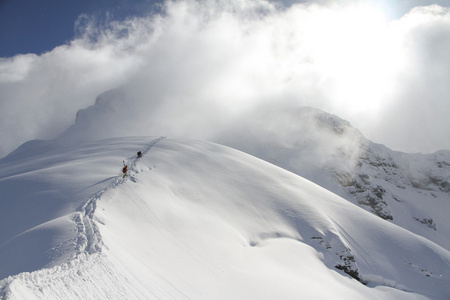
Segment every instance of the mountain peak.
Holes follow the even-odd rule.
[[[182,119],[176,124],[170,124],[157,113],[167,109],[163,104],[149,112],[136,105],[128,94],[120,89],[107,92],[99,96],[94,105],[78,113],[76,123],[56,141],[65,145],[76,145],[83,141],[94,141],[104,138],[118,136],[140,135],[144,132],[174,132],[186,136],[173,128],[181,128],[197,139],[202,138],[237,149],[262,159],[314,182],[379,217],[428,239],[450,250],[450,226],[447,221],[447,217],[443,212],[450,210],[449,194],[450,178],[450,151],[441,151],[431,155],[411,154],[393,151],[383,145],[372,143],[347,121],[318,109],[307,107],[288,107],[281,105],[270,105],[240,112],[235,119],[218,119],[211,123],[215,125],[211,131],[206,132],[194,130],[202,123],[208,123],[218,113],[214,111],[209,119],[189,118],[189,113],[192,108],[186,109]],[[189,120],[193,120],[189,126],[181,126]],[[174,117],[167,118],[173,122]]]
[[[2,229],[0,237],[0,289],[2,298],[73,299],[90,297],[107,298],[238,299],[276,299],[282,293],[284,298],[331,298],[338,299],[361,298],[370,299],[393,298],[400,299],[445,298],[449,293],[448,285],[450,253],[442,247],[375,216],[334,194],[299,176],[237,150],[208,142],[169,138],[134,137],[103,140],[61,148],[56,144],[51,152],[38,150],[33,159],[17,161],[0,160],[3,172],[0,178],[2,195],[0,224]],[[120,173],[123,158],[130,171],[124,179]],[[33,152],[34,144],[28,144],[28,152]],[[136,156],[136,151],[142,151],[143,157]]]

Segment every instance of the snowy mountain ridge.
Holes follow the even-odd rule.
[[[96,299],[101,298],[124,299],[273,299],[281,296],[286,299],[304,297],[315,299],[332,297],[336,299],[444,299],[450,295],[448,287],[450,253],[444,248],[373,215],[303,178],[241,152],[215,144],[191,140],[135,137],[112,139],[63,148],[53,144],[53,151],[48,151],[50,142],[40,145],[32,143],[20,150],[32,154],[33,158],[16,156],[14,163],[8,159],[0,160],[3,172],[0,181],[0,190],[10,192],[2,203],[2,212],[13,214],[6,221],[2,213],[1,224],[12,237],[0,241],[1,297],[7,299]],[[145,152],[142,159],[128,155],[127,161],[131,170],[128,177],[109,176],[117,165],[118,158],[137,150]],[[41,188],[24,194],[23,183],[31,179]],[[11,199],[21,199],[21,207],[15,206]],[[18,223],[30,229],[7,226]],[[55,185],[50,191],[46,187],[50,181]],[[17,249],[28,249],[30,253],[22,253]],[[21,172],[14,171],[16,165]]]
[[[139,109],[121,91],[111,91],[100,96],[94,106],[78,112],[76,124],[53,141],[29,141],[0,161],[0,299],[235,299],[324,299],[448,299],[450,271],[449,232],[445,214],[449,211],[449,151],[442,151],[429,155],[399,153],[369,141],[347,122],[336,116],[311,108],[288,109],[270,107],[249,112],[244,122],[221,128],[210,140],[232,147],[189,139],[140,136],[117,138],[118,134],[158,131],[164,126],[150,127],[159,120],[141,115],[133,119]],[[122,160],[129,165],[128,177],[122,178],[120,172]],[[130,116],[125,124],[118,122],[123,114]],[[137,158],[136,151],[144,152],[143,158]]]
[[[409,154],[391,150],[383,145],[377,144],[368,140],[348,122],[335,116],[313,108],[300,108],[293,110],[272,112],[257,116],[257,127],[264,128],[263,123],[267,120],[274,124],[279,124],[286,130],[281,134],[276,130],[268,129],[265,134],[253,135],[252,131],[242,131],[238,140],[247,141],[244,143],[227,140],[221,142],[275,164],[310,180],[341,196],[355,204],[375,214],[400,226],[434,241],[450,250],[450,228],[446,212],[450,211],[450,151],[444,150],[431,154]],[[286,127],[285,123],[297,125]]]
[[[210,124],[217,127],[215,134],[194,133],[190,138],[208,140],[240,150],[272,163],[308,179],[373,213],[406,229],[432,240],[445,248],[450,250],[450,225],[447,221],[446,211],[450,211],[450,150],[444,150],[431,154],[411,154],[393,151],[382,145],[371,142],[348,122],[334,115],[309,107],[286,107],[279,105],[268,105],[245,113],[235,125]],[[98,96],[94,105],[78,112],[76,123],[59,138],[67,143],[82,140],[94,140],[104,137],[112,137],[126,135],[131,131],[137,135],[160,134],[171,136],[180,134],[184,137],[184,132],[174,131],[172,127],[155,115],[143,114],[125,90],[119,88],[104,93]],[[203,120],[190,120],[191,127],[195,128]],[[120,121],[124,116],[133,116],[124,123]],[[154,107],[155,111],[168,109],[162,107]],[[165,125],[155,126],[158,122]]]

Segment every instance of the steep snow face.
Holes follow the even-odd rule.
[[[153,111],[143,115],[124,90],[117,89],[104,93],[98,97],[95,105],[79,112],[77,116],[77,122],[59,139],[67,143],[78,141],[93,140],[106,136],[161,134],[179,135],[216,142],[243,151],[293,172],[318,184],[376,215],[432,240],[445,248],[450,250],[450,223],[445,212],[450,211],[450,151],[444,151],[427,155],[399,153],[373,143],[364,138],[361,133],[347,122],[338,117],[316,109],[306,107],[287,109],[283,106],[270,105],[245,112],[240,112],[238,116],[229,115],[226,111],[219,118],[216,111],[212,115],[214,120],[193,120],[177,119],[168,126],[167,120],[160,120],[155,112],[162,110],[167,113],[176,108],[166,108],[156,104]],[[185,132],[186,128],[190,128],[189,133]],[[208,131],[204,128],[215,128]]]
[[[339,117],[311,108],[301,108],[288,111],[278,110],[255,114],[246,130],[242,130],[231,138],[221,137],[220,142],[256,156],[309,179],[380,217],[434,241],[444,247],[450,250],[450,226],[446,212],[450,211],[450,151],[441,151],[429,155],[395,152],[382,145],[373,143],[364,138],[361,133]]]
[[[357,165],[353,171],[347,172],[340,170],[329,170],[331,174],[349,195],[347,198],[383,218],[389,220],[402,227],[428,238],[446,248],[450,250],[450,226],[447,213],[450,209],[450,191],[448,187],[450,183],[450,151],[441,151],[430,155],[414,154],[407,154],[393,151],[381,145],[370,144],[364,150],[357,161]]]
[[[287,299],[305,296],[313,298],[376,298],[381,296],[379,288],[370,289],[381,285],[438,298],[450,294],[446,287],[437,292],[449,274],[449,253],[438,246],[368,213],[337,196],[300,177],[243,153],[209,143],[173,140],[164,140],[153,148],[151,153],[138,163],[130,181],[126,182],[120,193],[105,194],[99,202],[100,231],[113,256],[128,257],[124,266],[129,271],[137,269],[146,274],[152,269],[154,286],[163,286],[161,296],[166,293],[179,294],[169,283],[178,282],[191,298],[222,298],[242,298],[273,299],[279,296],[280,289],[289,291]],[[348,271],[370,286],[356,285],[347,286],[345,277],[335,277],[338,268]],[[322,283],[327,282],[327,289],[321,289],[317,284],[318,280]],[[146,235],[156,238],[146,241],[141,238]],[[131,230],[125,224],[136,223]],[[118,244],[113,241],[128,241]]]
[[[0,161],[0,278],[26,271],[32,271],[64,262],[71,258],[79,246],[78,239],[81,238],[77,233],[82,227],[90,225],[82,223],[80,217],[75,211],[82,211],[82,207],[91,195],[114,181],[124,158],[138,148],[148,143],[148,139],[134,139],[133,141],[123,138],[75,146],[67,146],[59,141],[36,141],[28,142]]]
[[[38,298],[57,299],[93,298],[184,299],[290,299],[306,298],[317,299],[444,299],[449,297],[450,255],[448,251],[431,242],[371,214],[309,181],[273,165],[233,149],[210,143],[179,139],[128,138],[108,140],[65,148],[51,143],[28,144],[0,162],[2,168],[8,171],[1,176],[0,185],[20,186],[26,176],[35,180],[37,189],[29,194],[18,188],[10,189],[9,198],[2,198],[2,210],[29,215],[37,221],[19,230],[10,225],[5,232],[9,239],[0,241],[1,267],[9,259],[21,259],[20,255],[13,256],[3,247],[12,243],[15,247],[42,245],[35,240],[41,227],[56,247],[67,254],[65,260],[50,259],[42,264],[50,268],[39,270],[42,266],[29,266],[28,272],[0,280],[1,295],[8,299]],[[53,191],[66,191],[57,197],[47,193],[52,202],[44,209],[42,205],[47,198],[33,198],[48,191],[45,184],[52,173]],[[131,169],[125,179],[118,173],[122,159]],[[14,199],[22,199],[29,209],[25,212],[13,206]],[[68,224],[63,233],[57,223],[62,220]],[[138,159],[134,153],[144,151],[143,158]],[[27,159],[34,147],[36,152],[32,159]],[[60,231],[48,230],[50,223]],[[71,244],[71,249],[56,246]],[[14,275],[17,270],[9,269],[9,275]],[[53,205],[61,197],[62,205]],[[9,224],[22,223],[11,220]],[[14,165],[21,167],[15,172]],[[43,221],[36,220],[39,214]]]

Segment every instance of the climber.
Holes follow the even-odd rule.
[[[123,179],[126,175],[128,166],[124,164],[124,166],[122,170],[123,174]]]
[[[137,157],[140,158],[142,157],[142,152],[140,151],[138,152],[137,153]]]

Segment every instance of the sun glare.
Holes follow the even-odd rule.
[[[332,82],[332,88],[328,92],[333,99],[337,109],[344,105],[347,112],[355,114],[372,109],[375,113],[387,100],[386,95],[392,87],[398,58],[397,43],[391,33],[390,26],[382,11],[371,6],[358,5],[329,10],[321,10],[319,14],[314,14],[313,27],[310,34],[310,51],[315,63],[326,77],[328,82]]]

